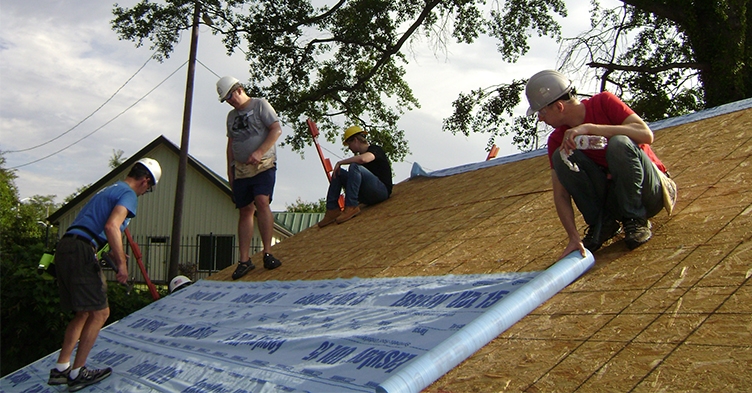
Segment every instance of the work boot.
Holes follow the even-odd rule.
[[[322,228],[330,224],[335,222],[337,218],[342,212],[338,209],[328,209],[325,215],[322,219],[318,224],[319,227]]]
[[[638,218],[630,218],[624,220],[625,241],[628,248],[632,250],[649,241],[652,236],[649,226],[650,226],[649,220]]]
[[[336,218],[336,223],[340,224],[354,217],[360,213],[360,209],[359,206],[346,206],[344,211]]]
[[[616,235],[621,231],[621,227],[618,221],[610,219],[601,224],[599,230],[594,226],[590,226],[587,228],[585,236],[582,241],[583,245],[592,252],[594,252],[600,248],[602,244]]]

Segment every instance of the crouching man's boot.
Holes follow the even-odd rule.
[[[322,228],[336,221],[337,217],[339,217],[342,212],[338,209],[330,209],[332,210],[327,210],[325,215],[322,219],[318,224],[319,227]]]

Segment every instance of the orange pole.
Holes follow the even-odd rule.
[[[317,139],[319,132],[317,125],[309,117],[306,122],[313,138],[318,154],[323,166],[326,175],[329,182],[331,182],[331,173],[333,170],[330,159],[324,157],[323,151]],[[344,198],[341,194],[338,202],[341,211],[344,207]]]
[[[153,300],[158,300],[160,297],[154,285],[151,281],[145,268],[142,261],[142,255],[139,247],[137,243],[133,239],[128,228],[126,228],[125,233],[134,255],[144,278],[151,294]]]
[[[496,157],[500,149],[494,144],[491,148],[487,156],[486,161],[487,161]]]

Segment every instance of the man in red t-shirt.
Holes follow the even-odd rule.
[[[538,119],[555,128],[548,140],[548,154],[550,162],[554,200],[558,216],[568,235],[569,241],[561,257],[578,250],[584,255],[586,248],[594,252],[606,241],[620,232],[622,223],[628,248],[633,249],[648,241],[652,236],[648,220],[664,207],[660,172],[666,172],[665,167],[652,151],[653,133],[643,120],[616,96],[607,92],[597,94],[590,99],[578,100],[571,81],[557,71],[545,70],[532,76],[526,86],[526,95],[529,103],[528,116],[537,113]],[[575,138],[579,135],[600,135],[608,139],[607,148],[582,150],[576,149]],[[581,239],[575,223],[572,199],[588,225],[585,237]]]

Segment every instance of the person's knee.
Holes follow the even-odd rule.
[[[355,174],[360,174],[362,166],[360,164],[354,163],[350,163],[348,169],[350,173]]]
[[[561,155],[560,150],[561,148],[557,148],[554,152],[551,158],[554,170],[557,174],[564,170],[569,170],[567,165],[566,164],[563,160],[562,153]]]
[[[628,136],[624,135],[615,135],[608,140],[608,144],[606,153],[607,157],[617,154],[626,150],[634,149],[635,144]]]
[[[109,317],[110,313],[109,307],[102,309],[88,312],[88,320],[98,324],[103,325]]]
[[[630,166],[634,159],[639,156],[640,149],[638,145],[627,136],[623,135],[616,135],[609,139],[608,146],[606,153],[606,160],[612,172],[621,168]]]
[[[270,203],[269,196],[267,195],[257,195],[254,199],[254,203],[257,210],[261,210],[265,211],[266,210],[270,207]]]
[[[252,218],[255,212],[255,207],[252,203],[248,205],[239,209],[240,219],[245,219]]]

